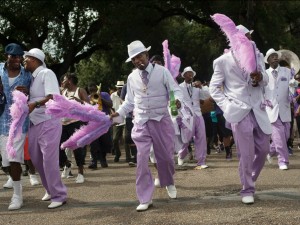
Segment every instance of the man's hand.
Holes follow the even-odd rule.
[[[29,109],[29,113],[30,113],[35,109],[36,105],[36,103],[34,102],[28,104]]]
[[[177,99],[176,98],[175,102],[177,109],[180,109],[181,107],[181,102]]]
[[[16,86],[15,89],[16,90],[23,92],[26,96],[27,95],[29,94],[29,91],[27,87],[25,86]]]
[[[202,88],[202,84],[201,81],[196,81],[192,83],[192,86],[198,88],[202,89],[200,88]]]
[[[251,73],[250,76],[253,81],[257,82],[257,83],[261,81],[262,79],[263,78],[261,73],[257,71],[255,71]]]
[[[112,120],[113,117],[115,117],[119,116],[119,113],[115,112],[116,113],[112,113],[110,116],[110,120]]]

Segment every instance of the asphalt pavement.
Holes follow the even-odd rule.
[[[68,199],[66,204],[59,208],[51,210],[47,208],[49,202],[40,201],[45,192],[42,185],[32,187],[29,182],[29,177],[22,177],[23,187],[24,205],[22,209],[15,211],[8,211],[7,209],[13,190],[1,188],[7,178],[3,172],[0,173],[0,225],[79,225],[83,224],[90,225],[98,224],[113,225],[149,225],[210,224],[257,224],[261,225],[280,224],[300,224],[300,152],[297,148],[297,142],[295,142],[294,153],[290,158],[289,170],[283,171],[279,170],[275,157],[272,165],[267,162],[256,184],[255,204],[251,205],[243,205],[239,192],[241,187],[238,174],[238,163],[235,150],[233,161],[225,161],[225,152],[217,153],[213,150],[211,155],[207,156],[207,164],[210,168],[199,170],[194,170],[196,163],[192,161],[185,163],[185,170],[176,170],[175,181],[178,193],[176,199],[169,199],[165,188],[156,188],[153,198],[153,207],[144,212],[135,212],[138,204],[135,192],[135,167],[129,167],[124,158],[124,148],[120,162],[114,164],[112,155],[108,154],[108,168],[102,168],[98,166],[98,170],[85,169],[85,184],[75,184],[77,172],[76,168],[71,169],[75,177],[63,180],[68,189]],[[156,176],[155,168],[150,164],[154,176]],[[89,159],[89,153],[86,160],[88,165]]]

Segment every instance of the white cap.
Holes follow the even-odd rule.
[[[46,65],[44,61],[45,59],[45,55],[41,50],[37,48],[35,48],[31,49],[31,50],[27,52],[28,51],[24,51],[24,57],[29,56],[39,59],[43,64],[44,67],[46,67]]]

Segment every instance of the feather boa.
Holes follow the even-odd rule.
[[[245,35],[245,34],[237,29],[236,26],[232,20],[226,16],[222,14],[213,14],[215,15],[211,16],[214,21],[215,22],[219,25],[221,29],[226,36],[230,46],[239,63],[241,68],[245,70],[249,74],[257,70],[256,47],[254,42],[249,40]]]
[[[60,95],[53,95],[53,100],[49,100],[46,104],[46,113],[51,115],[57,118],[61,118],[65,117],[80,120],[84,122],[88,122],[88,124],[83,126],[78,130],[66,141],[60,145],[62,149],[68,148],[73,150],[84,146],[89,144],[97,138],[106,133],[111,125],[111,122],[108,116],[104,113],[98,110],[97,105],[93,106],[88,104],[81,104],[74,100],[67,100],[64,96]]]
[[[18,140],[19,139],[22,132],[22,127],[25,121],[27,116],[28,116],[29,110],[27,102],[28,99],[26,95],[21,92],[15,89],[12,93],[13,99],[13,103],[10,108],[10,113],[12,120],[9,131],[8,141],[7,142],[7,147],[6,145],[8,155],[12,158],[16,158],[16,151],[13,146],[14,140]]]
[[[171,74],[174,79],[175,80],[177,79],[175,78],[179,75],[180,65],[181,67],[181,62],[180,58],[174,55],[171,56],[170,51],[168,48],[168,40],[166,40],[162,42],[163,48],[163,54],[165,63],[165,67],[169,70]]]

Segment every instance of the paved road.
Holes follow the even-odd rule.
[[[165,189],[161,188],[156,189],[153,200],[154,206],[146,212],[137,213],[135,209],[138,203],[135,193],[135,168],[129,167],[123,157],[119,163],[113,163],[113,156],[108,155],[109,167],[92,171],[87,168],[85,172],[86,182],[82,184],[75,184],[75,178],[63,180],[68,188],[68,203],[60,208],[51,210],[47,209],[48,202],[40,201],[44,194],[44,190],[41,185],[34,187],[30,186],[28,177],[23,177],[24,207],[20,210],[11,212],[7,209],[13,190],[0,189],[0,225],[36,225],[50,224],[52,225],[103,224],[107,225],[112,224],[136,224],[140,225],[147,224],[167,225],[188,224],[267,224],[300,224],[300,150],[295,149],[295,153],[290,159],[290,169],[286,171],[280,171],[276,164],[266,164],[259,179],[256,183],[257,189],[254,205],[242,205],[239,193],[240,187],[237,168],[238,164],[236,158],[229,162],[224,159],[224,153],[218,154],[213,152],[207,159],[207,163],[210,167],[204,170],[192,170],[196,163],[186,163],[187,170],[176,171],[175,178],[178,194],[178,198],[174,200],[169,199]],[[0,177],[1,188],[6,180],[6,176],[1,172]],[[153,166],[151,166],[152,172],[156,174]],[[76,169],[72,169],[73,173],[76,174]]]

